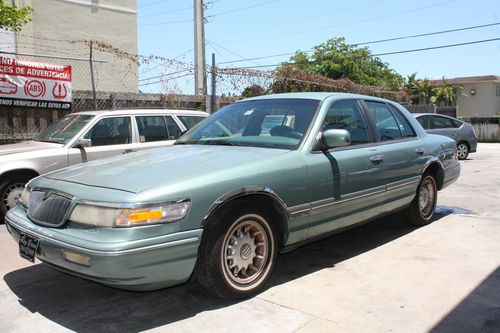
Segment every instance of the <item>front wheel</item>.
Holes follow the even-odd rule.
[[[469,154],[469,148],[467,144],[463,142],[460,142],[457,146],[457,151],[459,161],[460,160],[466,160]]]
[[[14,175],[8,178],[3,180],[0,184],[0,195],[1,199],[0,210],[0,223],[4,222],[3,221],[4,217],[8,210],[12,209],[17,203],[20,198],[26,184],[30,179],[30,177],[20,174]]]
[[[410,206],[403,211],[403,215],[411,224],[419,226],[426,225],[430,223],[433,216],[437,201],[437,186],[434,177],[429,174],[425,174],[418,187],[416,195]]]
[[[198,260],[195,271],[196,278],[207,291],[216,296],[228,299],[240,299],[254,295],[263,288],[271,273],[277,255],[276,238],[275,233],[265,213],[257,209],[248,207],[243,204],[238,204],[224,211],[207,226],[200,246]]]

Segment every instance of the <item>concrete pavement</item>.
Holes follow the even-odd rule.
[[[0,226],[0,331],[5,332],[34,331],[39,332],[99,332],[103,331],[214,332],[451,332],[500,332],[500,144],[480,144],[477,153],[462,163],[462,175],[457,182],[440,193],[438,199],[439,213],[431,225],[420,228],[408,227],[399,215],[383,219],[280,256],[269,288],[258,296],[242,302],[227,302],[207,295],[194,280],[184,285],[149,293],[135,293],[116,290],[60,273],[38,263],[32,264],[18,256],[17,244],[12,241],[4,226]]]

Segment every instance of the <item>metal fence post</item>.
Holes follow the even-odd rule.
[[[93,66],[93,41],[90,41],[89,48],[90,48],[89,55],[90,75],[91,79],[92,89],[93,99],[94,109],[97,110],[96,90],[95,85],[94,75]]]
[[[212,58],[211,77],[211,91],[210,108],[210,112],[211,114],[215,112],[216,110],[216,72],[215,53],[212,53]]]

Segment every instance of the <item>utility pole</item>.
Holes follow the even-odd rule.
[[[204,7],[203,0],[194,0],[194,34],[195,66],[195,95],[207,95],[206,72],[205,44],[204,27]]]

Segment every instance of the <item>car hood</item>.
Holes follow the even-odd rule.
[[[37,151],[41,149],[59,148],[63,146],[62,144],[46,142],[32,141],[25,141],[18,143],[14,144],[0,145],[0,155],[6,155],[33,151]]]
[[[92,186],[102,187],[135,193],[139,193],[158,186],[162,186],[193,180],[199,177],[204,177],[216,172],[254,163],[273,157],[286,154],[288,150],[247,147],[223,146],[191,145],[177,145],[169,147],[141,151],[87,163],[56,171],[45,175],[46,178]]]

